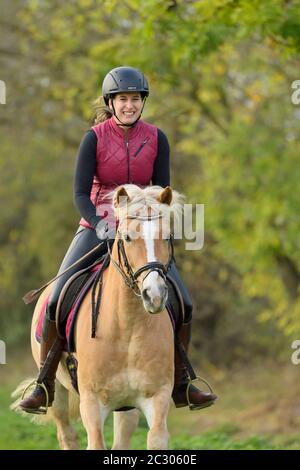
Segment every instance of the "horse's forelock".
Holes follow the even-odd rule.
[[[114,207],[114,211],[117,218],[121,220],[127,217],[135,217],[141,213],[146,214],[149,208],[153,211],[153,215],[159,213],[164,217],[169,218],[171,214],[175,219],[181,216],[183,208],[184,196],[178,192],[172,189],[172,200],[170,205],[166,204],[162,204],[158,202],[158,197],[164,189],[160,186],[150,186],[143,188],[131,184],[122,185],[126,191],[131,201],[125,206],[119,207],[121,206]],[[122,187],[120,186],[108,195],[112,200],[117,191]]]

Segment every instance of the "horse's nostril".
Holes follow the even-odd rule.
[[[148,290],[150,289],[147,288],[142,291],[142,296],[144,300],[149,302],[150,301],[150,297],[148,293]]]

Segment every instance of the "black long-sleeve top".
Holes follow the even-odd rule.
[[[94,177],[96,172],[97,137],[94,131],[90,129],[85,134],[81,142],[79,149],[75,168],[74,183],[74,202],[81,215],[91,226],[95,228],[101,217],[96,214],[96,208],[90,199],[90,195]],[[152,184],[167,187],[170,183],[169,156],[169,145],[166,135],[158,128],[158,147],[157,156],[154,165],[152,179]]]

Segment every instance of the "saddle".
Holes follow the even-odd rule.
[[[65,339],[64,351],[75,352],[74,335],[74,329],[76,317],[82,302],[97,278],[98,282],[102,276],[104,271],[108,265],[108,256],[104,254],[104,256],[86,268],[77,272],[67,280],[60,294],[57,305],[56,312],[56,323],[58,335],[61,339]],[[38,342],[40,342],[42,331],[43,320],[45,313],[49,297],[48,296],[42,306],[36,330],[36,338]]]

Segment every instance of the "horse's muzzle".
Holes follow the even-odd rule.
[[[147,288],[143,289],[142,293],[142,297],[145,310],[149,313],[152,314],[156,314],[161,312],[165,307],[167,301],[168,295],[168,290],[166,286],[166,285],[160,287],[159,291],[160,292],[155,295],[151,292],[151,288]]]

